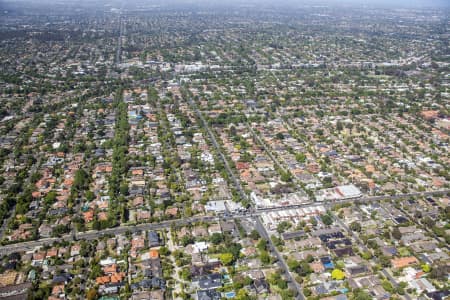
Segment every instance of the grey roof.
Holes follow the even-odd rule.
[[[222,276],[219,274],[211,274],[201,277],[199,280],[199,285],[201,289],[216,289],[214,288],[222,287]]]
[[[220,293],[213,289],[209,289],[211,290],[198,290],[197,292],[197,296],[198,300],[220,300],[221,298],[221,297]]]

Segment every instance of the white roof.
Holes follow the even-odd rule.
[[[208,246],[206,242],[196,242],[193,246],[196,252],[199,253],[197,252],[202,252],[208,249]]]
[[[343,197],[356,197],[361,195],[361,191],[354,185],[343,185],[336,188],[345,196]]]
[[[116,263],[116,260],[110,257],[107,258],[100,261],[100,265],[104,266],[109,265]]]
[[[222,211],[226,211],[225,202],[226,201],[209,201],[205,206],[205,210],[208,211],[217,211],[215,212]]]

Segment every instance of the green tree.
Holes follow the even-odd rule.
[[[280,132],[278,132],[275,137],[279,140],[283,140],[284,139],[284,135]]]
[[[221,233],[213,233],[210,237],[211,244],[212,243],[216,245],[217,245],[224,241],[223,236]]]
[[[243,289],[239,289],[239,290],[236,295],[235,299],[238,300],[251,300],[252,298],[248,295],[247,290]]]
[[[89,176],[85,170],[83,169],[78,169],[75,173],[73,185],[72,187],[76,190],[80,191],[85,189],[86,188],[88,183],[89,183]]]
[[[379,257],[378,255],[380,263],[382,266],[383,267],[390,267],[391,263],[390,258],[384,255],[380,255]]]
[[[161,248],[160,246],[159,252],[161,256],[166,256],[170,255],[170,249],[169,251],[168,247],[162,246]]]
[[[179,274],[181,278],[185,281],[190,281],[191,279],[191,273],[189,269],[190,268],[183,268],[183,269],[179,271]]]
[[[280,222],[277,226],[277,229],[276,229],[279,234],[283,233],[284,232],[292,226],[290,222],[286,221],[284,221]]]
[[[229,265],[234,261],[234,257],[232,253],[224,253],[220,254],[219,258],[222,263],[223,264],[228,266]]]
[[[254,240],[258,240],[260,237],[259,233],[257,232],[259,231],[253,230],[252,230],[249,236],[251,238]]]
[[[312,295],[312,293],[311,289],[307,288],[304,288],[303,291],[304,296],[308,297]]]
[[[257,244],[256,246],[258,250],[263,251],[267,249],[267,241],[263,239],[260,239]]]
[[[95,195],[92,191],[88,190],[85,194],[87,201],[91,201],[95,199]]]
[[[269,264],[271,260],[269,253],[267,251],[263,250],[264,251],[261,251],[260,255],[260,259],[263,264]]]
[[[354,299],[357,300],[372,300],[373,298],[372,296],[365,291],[360,289],[358,289],[353,292],[354,294]]]
[[[402,235],[398,227],[394,227],[392,231],[392,237],[393,237],[398,240],[400,240],[402,236]]]
[[[368,260],[372,258],[372,253],[369,251],[364,251],[361,256],[362,256],[363,259]]]
[[[190,244],[193,244],[194,242],[194,238],[192,236],[186,235],[182,237],[181,242],[181,243],[184,247]]]
[[[295,156],[296,160],[300,163],[305,163],[306,161],[306,155],[303,153],[297,153]]]
[[[280,177],[281,180],[285,182],[289,182],[292,181],[292,177],[290,173],[288,172],[282,172],[282,173]]]
[[[288,286],[286,280],[285,280],[281,278],[280,278],[276,281],[276,286],[277,284],[278,288],[283,289],[281,290],[287,289]]]
[[[361,224],[359,222],[355,221],[350,224],[350,229],[353,231],[360,232],[361,230]]]
[[[383,289],[390,293],[393,293],[394,292],[394,288],[390,282],[386,280],[383,280],[381,286],[382,284]]]
[[[426,225],[428,227],[426,228],[432,229],[435,224],[435,221],[429,217],[428,216],[426,217],[422,220],[422,223]]]
[[[343,280],[345,277],[345,273],[342,271],[338,269],[334,269],[331,274],[332,279],[337,280]]]
[[[421,266],[423,271],[427,273],[428,273],[432,270],[431,269],[430,265],[426,264],[424,264]]]
[[[44,201],[45,205],[49,205],[53,204],[56,201],[57,193],[53,190],[48,193],[47,194],[44,198]]]
[[[321,216],[321,218],[322,222],[326,225],[330,225],[333,224],[333,220],[331,216],[329,214],[325,214]]]
[[[300,267],[300,262],[294,259],[288,259],[287,262],[287,264],[290,270],[293,271]]]

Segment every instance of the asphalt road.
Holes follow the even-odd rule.
[[[274,245],[266,229],[260,219],[258,215],[253,213],[249,215],[245,215],[246,218],[251,217],[255,220],[255,225],[256,229],[263,238],[267,240],[272,254],[277,258],[280,263],[281,267],[291,283],[294,284],[297,294],[296,299],[304,300],[305,298],[303,295],[302,290],[299,284],[294,280],[284,259]],[[248,199],[248,197],[244,191],[238,179],[237,179],[232,171],[224,154],[222,153],[221,148],[217,142],[215,136],[211,130],[208,124],[194,102],[189,98],[189,103],[191,107],[196,113],[198,117],[202,122],[203,126],[207,131],[211,141],[221,157],[227,171],[233,182],[235,187],[240,194],[243,199]],[[270,152],[268,152],[276,164],[277,162],[272,156]],[[255,212],[254,208],[250,211]],[[253,132],[254,136],[256,134]]]
[[[398,287],[398,284],[394,277],[392,276],[391,275],[386,269],[382,269],[381,271],[386,278],[391,282],[394,287]],[[411,300],[411,298],[406,292],[404,296],[403,294],[403,298],[408,299],[406,300]]]
[[[231,178],[235,187],[243,199],[247,199],[248,198],[243,189],[239,181],[234,174],[228,163],[228,161],[223,153],[222,154],[221,148],[216,139],[214,134],[211,130],[208,124],[192,99],[189,99],[188,102],[193,110],[194,110],[198,117],[201,121],[203,126],[207,131],[210,139],[220,156],[224,164],[225,168],[227,172]]]
[[[122,45],[123,29],[122,10],[124,5],[124,1],[119,12],[119,35],[117,40],[116,59],[115,58],[116,65],[120,64],[121,60],[121,51]]]
[[[298,282],[294,279],[288,267],[286,262],[281,254],[275,246],[272,241],[266,229],[261,221],[259,217],[255,217],[255,228],[259,233],[261,237],[268,241],[270,252],[278,259],[279,265],[282,269],[287,277],[289,283],[293,284],[297,292],[296,299],[304,300],[306,298],[303,294],[302,289]]]
[[[341,203],[354,202],[355,198],[348,200],[344,200],[327,203],[320,203],[320,202],[289,206],[259,209],[252,209],[245,213],[234,214],[228,217],[222,216],[205,216],[171,220],[155,223],[144,223],[136,225],[127,225],[106,229],[99,231],[91,231],[74,234],[69,234],[59,238],[45,238],[34,241],[22,242],[8,245],[0,246],[0,255],[8,254],[15,251],[27,251],[46,244],[48,245],[61,240],[61,239],[66,240],[83,239],[90,240],[109,234],[121,234],[129,231],[133,232],[143,230],[156,230],[166,228],[170,228],[171,224],[179,225],[183,225],[195,222],[199,222],[203,221],[207,222],[214,221],[221,219],[225,219],[254,218],[259,216],[263,213],[287,210],[297,208],[301,208],[312,207],[318,205],[323,205],[327,206]],[[386,199],[396,199],[407,198],[413,196],[419,196],[417,192],[412,194],[408,194],[393,196],[367,197],[358,199],[359,202],[379,201]],[[424,196],[449,193],[450,190],[444,190],[440,191],[420,193],[420,196]]]
[[[265,142],[263,141],[262,140],[258,133],[254,131],[254,129],[248,124],[246,124],[247,129],[251,132],[253,136],[264,149],[265,151],[271,159],[282,171],[286,173],[288,172],[286,168],[276,159],[271,150],[267,147]]]

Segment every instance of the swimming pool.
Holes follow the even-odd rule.
[[[226,298],[234,298],[236,294],[234,291],[230,291],[232,292],[226,292],[225,295]]]

